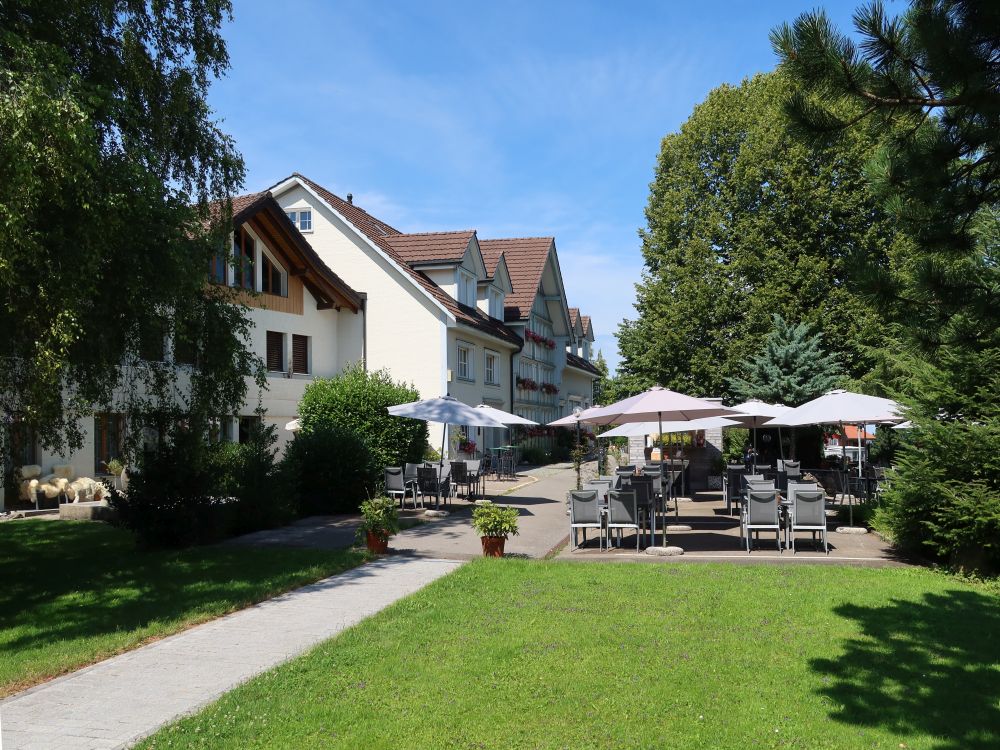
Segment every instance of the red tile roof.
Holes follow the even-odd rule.
[[[582,318],[582,325],[585,336],[589,335],[593,335],[591,319],[591,316],[584,315]]]
[[[567,352],[567,365],[586,371],[591,374],[596,376],[600,376],[600,373],[593,364],[579,356],[570,352]]]
[[[462,230],[462,231],[415,233],[400,234],[386,237],[388,244],[410,265],[438,262],[460,262],[475,234],[475,230]]]
[[[523,341],[514,331],[475,308],[461,305],[424,274],[410,267],[407,261],[392,245],[392,241],[403,233],[336,195],[299,173],[292,174],[311,188],[388,256],[412,276],[423,289],[454,316],[460,323],[518,347],[523,346]]]
[[[480,248],[486,269],[487,274],[491,279],[495,274],[500,258],[503,257],[503,250],[498,247],[488,247],[484,246],[483,241],[480,241]]]
[[[545,265],[554,242],[552,237],[480,240],[480,247],[484,254],[503,253],[514,292],[507,296],[505,304],[505,319],[511,321],[528,319],[538,291]]]
[[[569,307],[568,309],[570,320],[571,327],[575,329],[580,313],[579,308],[573,307]]]

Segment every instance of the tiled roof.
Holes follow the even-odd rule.
[[[585,336],[589,335],[593,335],[592,329],[591,316],[583,315],[582,318],[582,325]]]
[[[579,308],[573,307],[569,307],[568,310],[570,318],[571,327],[575,329],[577,323],[580,316]]]
[[[523,345],[523,340],[512,330],[475,308],[461,305],[432,281],[424,274],[411,268],[407,261],[392,245],[391,240],[402,235],[398,230],[374,217],[352,203],[346,201],[299,173],[293,174],[313,190],[387,255],[413,277],[415,281],[462,324],[519,347]]]
[[[475,230],[463,230],[461,231],[398,234],[386,237],[388,243],[409,265],[438,262],[460,262],[475,234]]]
[[[600,376],[600,373],[592,363],[573,353],[567,352],[567,365],[586,371],[596,376]]]
[[[484,254],[503,252],[514,292],[507,296],[505,304],[505,319],[509,321],[524,320],[528,318],[537,293],[549,252],[554,242],[552,237],[480,240],[480,247]]]
[[[495,276],[496,270],[500,259],[503,255],[503,250],[498,247],[488,247],[484,246],[484,242],[480,240],[480,248],[487,274],[491,278]]]

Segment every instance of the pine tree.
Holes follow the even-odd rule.
[[[776,313],[773,317],[773,328],[764,341],[763,350],[748,362],[744,376],[729,379],[729,389],[740,400],[757,399],[770,403],[781,403],[795,407],[835,387],[843,373],[836,358],[824,350],[821,333],[812,331],[807,323],[790,324]]]
[[[600,404],[604,403],[603,398],[610,393],[610,385],[609,368],[601,350],[599,350],[595,359],[594,364],[595,368],[599,371],[600,376],[594,385],[593,397],[592,404]]]
[[[817,143],[840,140],[857,127],[873,128],[887,135],[885,146],[868,165],[874,191],[915,242],[888,265],[863,269],[860,288],[869,293],[889,322],[886,345],[904,375],[893,382],[915,425],[897,456],[899,463],[883,515],[885,527],[899,543],[967,566],[1000,569],[1000,337],[1000,139],[1000,3],[969,0],[911,0],[909,10],[893,18],[876,1],[856,11],[855,24],[860,44],[837,31],[823,12],[807,13],[771,33],[782,69],[798,86],[785,108],[800,133]]]

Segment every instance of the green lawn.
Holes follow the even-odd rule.
[[[364,559],[360,552],[327,552],[301,549],[212,546],[173,552],[137,552],[131,534],[99,523],[35,520],[0,523],[0,570],[3,576],[0,597],[0,697],[40,681],[138,645],[148,639],[166,635],[356,565]]]
[[[141,746],[147,748],[750,748],[882,748],[995,749],[1000,746],[1000,597],[927,570],[794,565],[610,564],[517,561],[476,561],[294,661],[251,681],[200,713],[161,731]]]

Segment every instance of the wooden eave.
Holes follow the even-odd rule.
[[[260,236],[286,267],[290,276],[298,277],[316,300],[318,309],[340,309],[345,307],[356,314],[362,307],[362,297],[329,269],[291,222],[285,213],[271,195],[266,194],[233,216],[234,227],[246,223]]]

